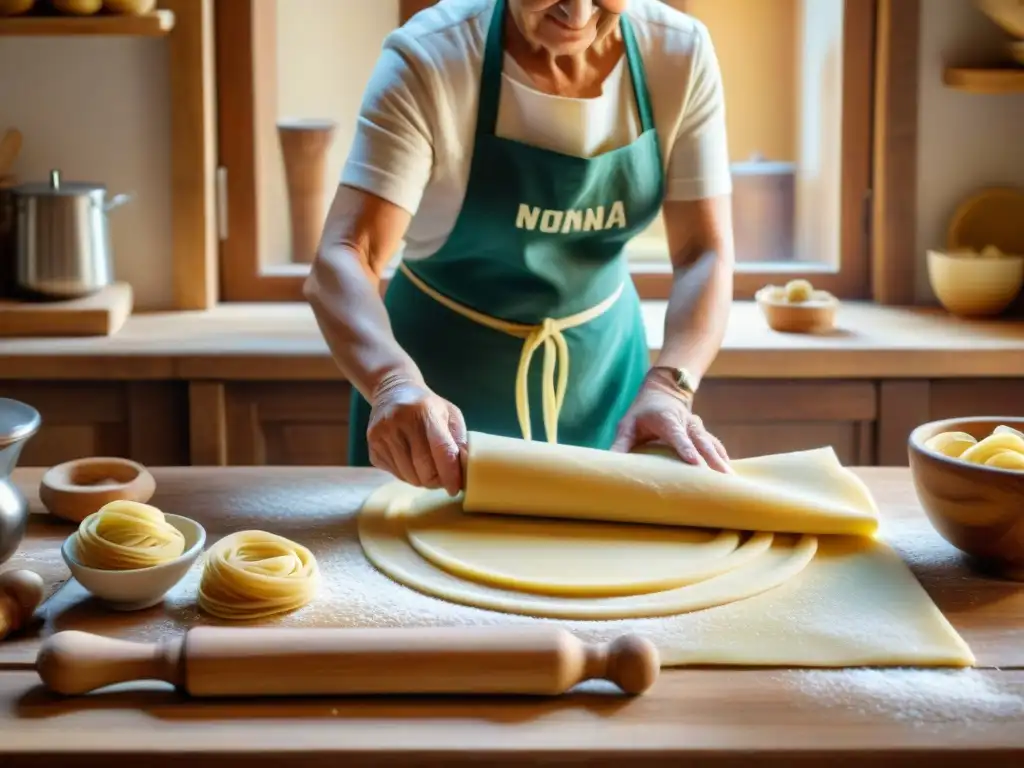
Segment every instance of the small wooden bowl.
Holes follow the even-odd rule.
[[[755,299],[769,327],[778,332],[797,333],[813,333],[826,332],[835,328],[839,301],[834,296],[827,299],[815,299],[797,303],[775,300],[767,296],[765,288],[755,294]]]
[[[125,500],[147,503],[153,496],[156,485],[152,474],[141,464],[127,459],[110,457],[94,457],[74,460],[53,467],[46,472],[41,480],[39,492],[41,501],[52,515],[78,524],[86,517],[112,501]]]
[[[944,539],[974,559],[982,570],[993,571],[1006,578],[1024,582],[1024,472],[997,468],[970,463],[929,450],[924,447],[927,440],[939,433],[955,431],[965,432],[980,440],[990,435],[1000,424],[1024,431],[1024,418],[1000,417],[973,417],[930,422],[917,427],[908,439],[909,463],[917,496],[931,523]]]

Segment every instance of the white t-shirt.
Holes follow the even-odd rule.
[[[387,37],[364,96],[349,157],[341,172],[341,183],[370,192],[410,212],[413,217],[405,237],[404,260],[424,259],[439,250],[453,229],[464,200],[472,157],[484,47],[495,0],[444,0],[419,13]],[[630,0],[626,11],[635,33],[643,62],[665,169],[667,200],[693,200],[731,193],[731,185],[723,92],[719,65],[705,24],[657,0]],[[591,157],[633,142],[640,132],[633,87],[625,55],[605,80],[600,96],[586,99],[558,97],[537,91],[511,56],[505,54],[496,135],[574,156]]]

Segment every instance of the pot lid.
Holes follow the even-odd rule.
[[[41,421],[40,414],[33,408],[19,401],[7,398],[0,398],[0,448],[32,436],[39,428]]]
[[[59,170],[55,169],[50,172],[50,180],[46,182],[38,182],[22,184],[14,188],[15,194],[40,195],[80,195],[98,191],[106,191],[106,186],[102,184],[89,182],[68,182],[63,179]]]

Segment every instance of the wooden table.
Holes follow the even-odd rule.
[[[975,651],[981,669],[963,671],[718,669],[666,670],[649,694],[632,700],[597,685],[558,699],[315,699],[280,701],[190,701],[159,684],[124,686],[79,699],[59,699],[43,690],[31,666],[43,627],[0,644],[0,764],[4,767],[101,765],[152,766],[273,766],[537,765],[890,766],[1021,765],[1024,760],[1024,587],[973,574],[958,554],[934,534],[917,505],[906,469],[859,469],[884,511],[883,534],[909,563],[930,594]],[[157,468],[158,493],[153,502],[166,511],[190,515],[205,524],[211,539],[245,527],[262,526],[296,538],[315,527],[350,536],[352,516],[365,496],[386,478],[380,473],[345,468]],[[35,516],[22,551],[2,568],[32,566],[54,587],[68,575],[56,549],[72,528]],[[77,595],[72,581],[51,597],[41,614],[54,605],[93,631],[114,631],[128,618],[103,612]],[[41,470],[19,470],[14,477],[40,513],[36,491]],[[182,626],[168,619],[157,631],[182,631]]]

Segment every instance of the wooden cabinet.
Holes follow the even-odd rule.
[[[192,462],[196,464],[219,465],[241,465],[340,466],[346,464],[349,414],[349,385],[341,382],[235,382],[223,383],[195,382],[190,389]]]
[[[918,425],[933,420],[982,416],[1024,417],[1024,381],[1017,379],[950,379],[946,380],[911,380],[885,381],[880,383],[879,429],[880,433],[878,464],[885,466],[908,466],[907,443],[910,432]]]
[[[50,466],[73,459],[90,456],[120,456],[130,458],[151,466],[172,466],[189,463],[187,386],[185,382],[100,382],[62,381],[58,382],[0,381],[0,395],[27,403],[40,412],[42,424],[39,432],[27,442],[19,460],[19,466]]]
[[[137,381],[133,382],[44,381],[40,382],[0,382],[0,395],[28,402],[40,411],[44,425],[23,451],[20,466],[48,466],[81,456],[110,455],[130,457],[148,465],[315,465],[342,466],[347,463],[350,387],[336,381]],[[912,428],[934,419],[986,415],[1024,416],[1024,383],[1021,379],[875,380],[764,380],[708,379],[700,389],[695,409],[735,458],[832,446],[845,466],[907,466],[906,442]]]
[[[877,387],[874,382],[846,381],[757,381],[709,380],[701,387],[694,405],[708,429],[722,440],[732,459],[832,446],[843,463],[849,465],[869,465],[875,463],[875,425],[878,410]]]

